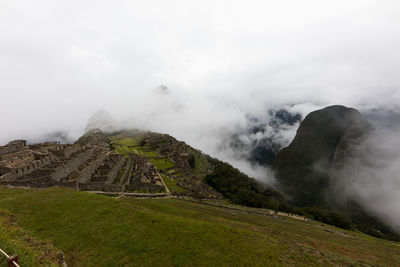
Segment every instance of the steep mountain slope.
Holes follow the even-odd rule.
[[[337,148],[342,144],[358,137],[369,130],[369,124],[363,119],[361,114],[357,110],[341,106],[331,106],[326,108],[312,112],[306,116],[300,126],[294,139],[289,146],[283,149],[278,153],[274,162],[273,166],[276,171],[280,189],[290,196],[293,202],[299,205],[304,205],[323,204],[326,192],[330,184],[330,172]]]
[[[351,187],[355,172],[359,171],[355,166],[355,150],[374,132],[374,128],[363,117],[357,110],[341,106],[331,106],[310,113],[301,124],[294,139],[289,146],[283,149],[278,153],[273,166],[275,170],[279,188],[289,200],[291,204],[304,207],[316,206],[336,211],[350,218],[353,226],[370,234],[385,238],[395,239],[399,238],[377,215],[367,211],[364,207],[363,203],[353,196],[350,190],[346,191],[346,187]],[[367,151],[357,154],[357,160],[362,160]]]

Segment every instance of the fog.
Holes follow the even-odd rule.
[[[399,177],[400,169],[400,146],[398,141],[400,132],[400,123],[397,127],[385,128],[376,128],[360,143],[352,145],[351,156],[346,160],[342,171],[342,175],[335,176],[335,182],[336,192],[340,192],[341,198],[336,198],[344,201],[347,199],[354,200],[361,206],[367,209],[368,212],[376,215],[391,226],[397,233],[400,233],[400,210],[398,204],[400,200],[400,181]],[[399,112],[396,119],[400,118]]]
[[[238,153],[222,146],[228,135],[248,126],[248,115],[268,122],[268,110],[284,107],[303,116],[315,109],[332,104],[341,104],[361,109],[377,108],[399,103],[400,35],[399,1],[350,1],[193,1],[16,1],[0,2],[0,126],[0,145],[12,139],[24,138],[33,142],[46,139],[55,132],[58,139],[73,141],[84,132],[90,117],[100,110],[105,110],[112,127],[136,127],[170,134],[209,154],[230,162],[253,177],[273,182],[265,169],[242,160]],[[276,137],[283,145],[290,142],[298,125],[283,129]]]

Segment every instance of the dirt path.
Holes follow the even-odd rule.
[[[164,181],[158,171],[157,170],[157,175],[158,175],[160,179],[163,184],[167,194],[170,195],[171,195],[170,191],[166,185]]]

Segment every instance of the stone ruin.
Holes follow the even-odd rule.
[[[203,176],[195,175],[193,166],[189,163],[194,151],[198,152],[183,142],[179,142],[174,138],[166,134],[148,133],[144,135],[143,142],[148,144],[140,150],[155,151],[158,155],[154,159],[171,161],[173,166],[166,169],[158,170],[150,161],[154,158],[149,158],[133,154],[125,156],[115,153],[108,142],[103,141],[108,138],[98,131],[94,131],[81,137],[75,144],[62,144],[55,142],[49,142],[37,144],[29,144],[24,140],[15,140],[4,146],[0,146],[0,184],[13,186],[44,187],[60,186],[73,188],[83,191],[105,192],[111,194],[136,194],[141,196],[153,194],[169,196],[170,192],[160,174],[168,178],[175,184],[184,189],[179,192],[174,191],[173,194],[179,196],[186,196],[198,198],[222,198],[217,192],[203,180]]]
[[[106,144],[86,145],[78,144],[68,145],[50,142],[28,145],[25,140],[17,140],[0,147],[0,184],[13,186],[44,187],[61,186],[74,188],[84,191],[96,191],[116,193],[126,192],[131,193],[135,192],[148,193],[164,193],[168,192],[156,169],[148,159],[134,155],[127,157],[114,153]]]
[[[157,170],[154,166],[149,159],[136,155],[132,155],[133,163],[133,170],[127,180],[126,187],[126,191],[133,191],[138,189],[144,192],[148,192],[150,191],[155,192],[159,192],[163,191],[164,185],[160,176]]]
[[[150,132],[144,135],[144,139],[150,146],[159,155],[158,159],[169,159],[174,165],[174,166],[161,171],[162,174],[167,176],[179,186],[186,189],[188,191],[179,193],[177,195],[194,197],[197,198],[210,199],[221,198],[223,197],[203,180],[203,177],[200,177],[194,173],[194,168],[189,162],[195,153],[202,153],[192,148],[184,142],[178,141],[173,137],[166,134],[161,134]],[[205,165],[204,169],[208,169]]]

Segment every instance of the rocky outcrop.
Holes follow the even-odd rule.
[[[107,146],[109,144],[109,140],[108,138],[101,130],[97,129],[94,129],[87,132],[76,141],[76,144],[85,145],[92,145],[90,146],[99,145],[103,145]]]
[[[306,116],[300,126],[294,139],[289,146],[281,150],[277,155],[273,165],[276,175],[278,183],[278,188],[294,203],[298,205],[313,205],[318,204],[323,205],[331,183],[332,175],[331,176],[332,168],[340,166],[340,162],[343,161],[348,150],[347,148],[351,143],[355,142],[370,130],[371,126],[364,120],[362,116],[357,110],[337,105],[312,112]]]

